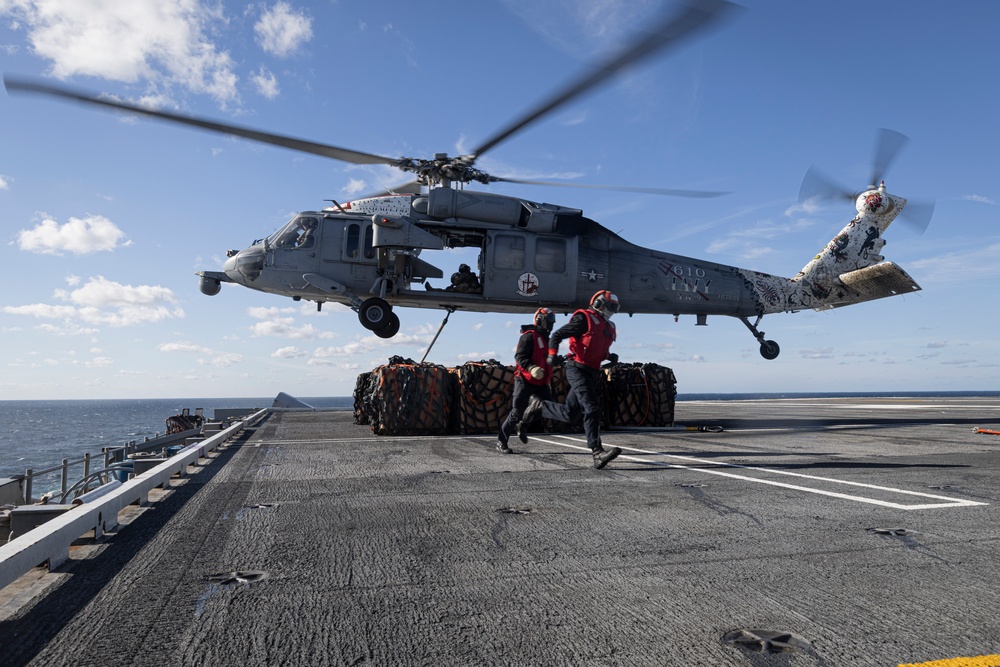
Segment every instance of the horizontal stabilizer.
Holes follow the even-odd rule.
[[[920,287],[905,271],[892,262],[886,261],[867,267],[839,275],[839,280],[849,288],[849,292],[843,302],[830,304],[834,307],[864,302],[887,297],[919,291]]]

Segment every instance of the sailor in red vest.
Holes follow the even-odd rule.
[[[516,365],[514,383],[512,408],[499,431],[496,449],[503,454],[510,454],[513,450],[508,446],[509,437],[516,431],[522,443],[528,442],[524,430],[528,422],[522,422],[522,416],[530,398],[535,397],[542,400],[551,399],[549,384],[552,373],[551,363],[548,359],[549,337],[555,322],[555,314],[548,308],[538,308],[534,315],[533,325],[523,325],[515,353]]]
[[[575,311],[567,324],[552,334],[549,345],[548,362],[552,363],[562,340],[569,339],[569,352],[566,363],[566,374],[570,389],[564,404],[532,397],[524,413],[524,422],[529,423],[539,417],[573,423],[582,416],[587,443],[593,454],[594,468],[601,469],[621,453],[621,449],[616,447],[606,449],[602,447],[599,431],[602,411],[598,400],[598,384],[600,364],[607,359],[617,361],[617,355],[609,354],[609,350],[616,337],[616,329],[610,318],[619,310],[618,296],[607,290],[601,290],[592,297],[589,308]]]

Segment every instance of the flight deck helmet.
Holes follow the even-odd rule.
[[[594,294],[590,302],[590,309],[600,313],[608,320],[619,311],[619,300],[615,294],[607,290],[601,290]]]
[[[536,327],[550,333],[555,323],[555,315],[551,309],[544,307],[537,309],[534,315],[533,322]]]

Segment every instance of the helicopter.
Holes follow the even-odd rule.
[[[8,92],[38,94],[136,114],[356,164],[384,164],[413,175],[411,180],[394,188],[297,214],[277,231],[241,250],[229,250],[222,269],[198,271],[200,292],[217,296],[224,282],[318,304],[341,303],[356,312],[361,325],[383,339],[393,338],[402,326],[396,308],[428,308],[454,311],[530,313],[541,307],[568,313],[587,306],[593,293],[608,289],[619,296],[623,312],[630,314],[694,315],[696,325],[706,325],[708,315],[738,318],[758,341],[762,358],[775,360],[781,349],[758,328],[764,315],[808,309],[825,310],[921,290],[905,271],[881,255],[884,231],[907,206],[907,199],[887,193],[882,176],[907,138],[885,129],[880,136],[870,185],[859,193],[849,193],[811,169],[800,191],[800,198],[846,196],[854,200],[857,215],[793,277],[788,278],[651,249],[630,242],[573,208],[466,188],[472,182],[579,187],[694,197],[715,197],[726,193],[655,188],[578,184],[505,178],[476,169],[475,160],[525,127],[609,79],[612,75],[719,23],[738,8],[726,0],[690,0],[616,54],[510,123],[467,155],[452,156],[440,152],[431,159],[382,156],[177,113],[151,109],[57,85],[4,75]],[[421,257],[423,252],[460,248],[479,253],[475,271],[464,265],[445,288],[433,287],[431,281],[444,278],[444,271]]]

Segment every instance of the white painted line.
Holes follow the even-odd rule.
[[[626,446],[621,449],[665,458],[682,460],[694,464],[710,466],[716,468],[734,468],[795,477],[829,483],[865,488],[879,491],[944,501],[939,503],[910,504],[896,503],[863,496],[828,491],[821,489],[746,476],[714,469],[657,461],[623,454],[619,458],[655,465],[688,470],[816,494],[848,500],[904,510],[916,510],[957,507],[981,506],[989,503],[954,498],[895,488],[803,474],[789,471],[707,460]],[[590,451],[587,447],[570,444],[561,440],[549,440],[533,436],[531,440],[584,451]],[[585,442],[584,439],[567,436],[553,436],[577,442]]]

